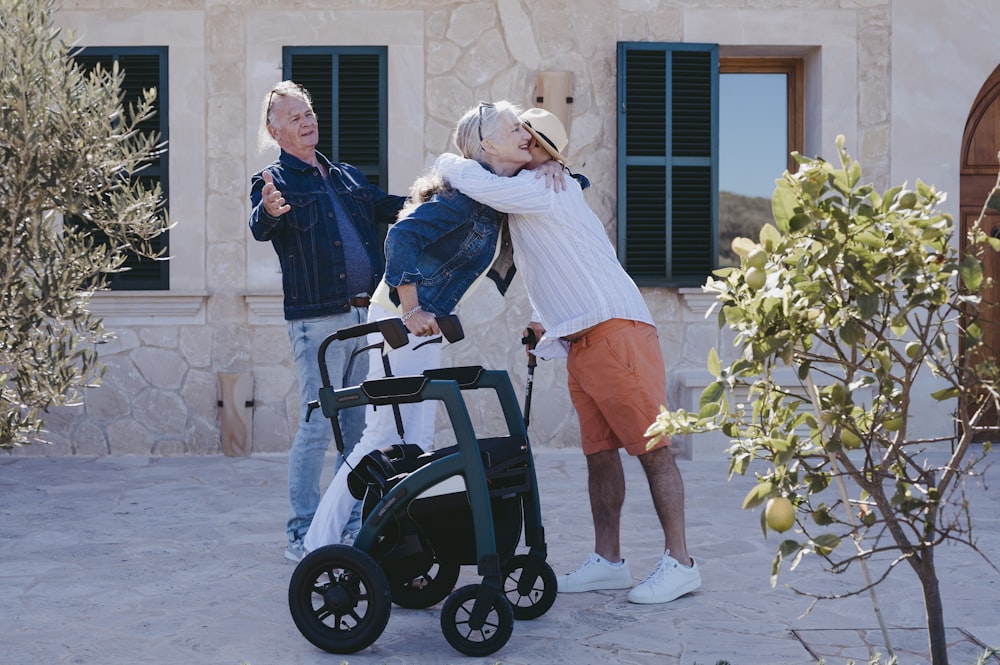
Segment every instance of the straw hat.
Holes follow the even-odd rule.
[[[566,165],[568,161],[560,152],[566,149],[569,140],[563,124],[555,115],[541,108],[531,108],[526,110],[520,115],[520,119],[528,131],[545,150],[556,160]]]

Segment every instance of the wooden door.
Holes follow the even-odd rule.
[[[998,156],[1000,149],[1000,66],[991,75],[981,89],[968,117],[962,143],[960,181],[960,241],[963,251],[967,245],[967,231],[979,217],[989,194],[996,184],[1000,162]],[[996,281],[984,294],[984,303],[980,311],[982,318],[980,322],[985,332],[986,352],[1000,363],[1000,258],[994,251],[985,254],[985,273]],[[977,429],[976,438],[980,440],[995,439],[1000,432],[1000,418],[995,410],[991,411]],[[1000,215],[994,211],[984,217],[983,230],[1000,238]]]

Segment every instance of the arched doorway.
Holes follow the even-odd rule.
[[[1000,66],[998,66],[983,85],[970,112],[963,135],[960,172],[960,241],[962,250],[966,248],[968,230],[977,220],[990,193],[997,181],[1000,145]],[[984,294],[984,305],[981,310],[985,341],[989,353],[1000,363],[1000,257],[994,251],[985,254],[985,273],[996,281]],[[996,440],[1000,432],[1000,415],[993,409],[977,428],[975,438],[979,440]],[[984,220],[983,229],[1000,239],[1000,214],[992,210]]]

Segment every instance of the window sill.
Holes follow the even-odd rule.
[[[243,296],[249,312],[249,324],[254,325],[285,325],[282,293],[271,293],[244,293]]]
[[[208,292],[146,291],[102,291],[94,294],[90,302],[89,310],[104,321],[106,326],[164,325],[204,325],[206,321],[205,313]]]
[[[713,292],[707,292],[700,286],[698,287],[683,287],[678,289],[679,294],[689,310],[697,317],[704,318],[708,313],[711,307],[717,303],[717,295]]]

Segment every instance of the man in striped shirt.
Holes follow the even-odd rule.
[[[620,520],[626,490],[619,448],[638,458],[646,475],[665,540],[665,552],[653,572],[629,592],[628,600],[635,603],[666,603],[701,586],[699,567],[688,553],[685,539],[683,482],[667,440],[647,451],[645,432],[666,399],[664,364],[653,319],[638,289],[619,262],[602,223],[588,205],[578,179],[568,178],[563,192],[529,171],[552,159],[567,163],[561,152],[569,141],[557,117],[541,109],[528,109],[520,117],[535,138],[532,163],[514,177],[498,177],[476,162],[450,154],[440,155],[434,169],[465,195],[507,214],[518,271],[522,273],[533,311],[532,327],[540,338],[535,354],[545,358],[566,357],[571,398],[579,418],[583,451],[587,458],[589,491],[595,534],[595,549],[580,569],[558,578],[559,592],[574,592],[631,588],[632,576],[620,550]]]

